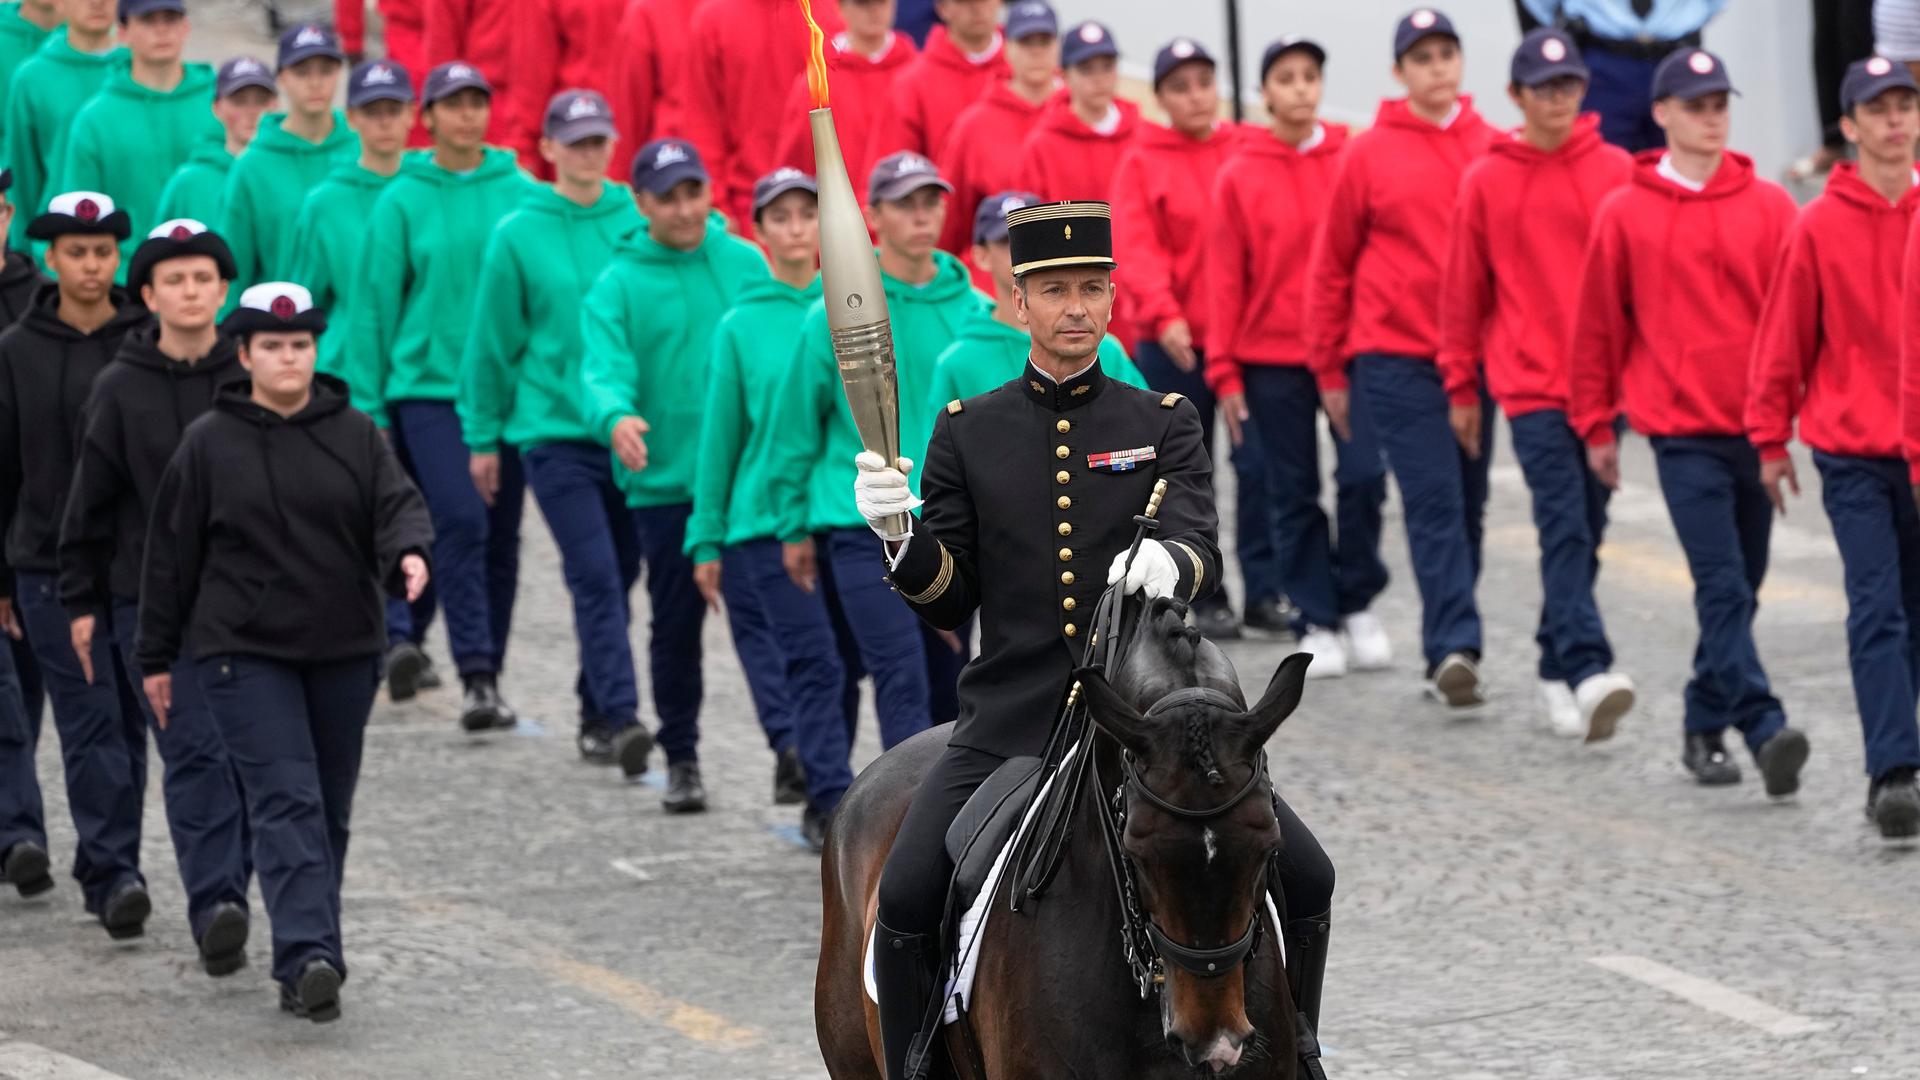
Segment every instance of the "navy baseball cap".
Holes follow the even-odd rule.
[[[273,74],[264,62],[249,56],[239,56],[231,59],[222,64],[218,70],[216,81],[216,98],[226,98],[246,87],[258,87],[277,94],[278,88]]]
[[[328,57],[344,63],[346,58],[337,36],[330,28],[314,23],[305,23],[289,28],[279,38],[276,70],[284,70],[306,60],[318,57]]]
[[[1263,82],[1267,74],[1278,60],[1289,52],[1300,51],[1312,56],[1317,64],[1324,68],[1327,55],[1324,48],[1317,43],[1304,37],[1291,36],[1279,39],[1267,46],[1262,55],[1260,70],[1260,77]]]
[[[1101,23],[1088,21],[1071,28],[1063,38],[1061,48],[1061,62],[1063,67],[1070,67],[1098,57],[1118,57],[1119,50],[1110,30]]]
[[[411,102],[415,98],[410,74],[403,66],[388,60],[370,60],[357,65],[349,75],[346,102],[349,108],[360,108],[377,101]]]
[[[1541,26],[1528,33],[1515,51],[1510,68],[1510,82],[1530,89],[1562,76],[1571,76],[1586,81],[1591,81],[1591,73],[1573,39],[1562,30]]]
[[[935,163],[923,156],[910,151],[900,151],[883,158],[875,165],[870,174],[868,201],[870,205],[900,200],[924,187],[937,187],[949,193],[953,191],[951,184],[942,177]]]
[[[556,94],[550,101],[546,111],[542,129],[543,135],[563,145],[571,145],[591,137],[617,138],[617,131],[609,104],[600,93],[583,89],[567,89]]]
[[[1853,63],[1847,68],[1840,89],[1840,101],[1843,113],[1851,113],[1856,105],[1868,102],[1889,90],[1902,89],[1919,92],[1920,89],[1904,64],[1895,63],[1883,57],[1875,56]]]
[[[422,100],[423,104],[429,105],[467,89],[477,89],[491,98],[494,90],[479,68],[465,61],[455,60],[435,66],[427,75]]]
[[[1009,240],[1009,232],[1006,217],[1009,212],[1028,206],[1040,204],[1043,200],[1036,194],[1019,191],[1008,191],[991,195],[981,202],[976,212],[973,228],[973,243],[981,245]]]
[[[1714,54],[1702,49],[1683,49],[1670,55],[1656,67],[1652,80],[1651,97],[1655,102],[1668,98],[1690,101],[1718,92],[1737,93],[1732,87],[1724,62]]]
[[[123,23],[138,17],[157,12],[173,12],[185,15],[186,11],[184,0],[118,0],[117,13],[119,21]]]
[[[1394,38],[1394,59],[1396,64],[1420,41],[1433,36],[1444,36],[1459,42],[1460,38],[1451,21],[1445,14],[1433,8],[1423,7],[1414,10],[1402,18],[1396,26]]]
[[[1201,45],[1192,39],[1183,37],[1174,40],[1160,49],[1156,56],[1153,69],[1152,85],[1157,90],[1161,82],[1178,67],[1189,62],[1200,62],[1212,67],[1217,66],[1213,56]]]
[[[1042,0],[1023,0],[1009,10],[1004,31],[1004,39],[1015,41],[1028,37],[1042,34],[1057,37],[1059,33],[1058,19],[1054,9]]]
[[[664,196],[680,183],[690,180],[707,183],[711,180],[696,146],[686,140],[675,138],[663,138],[647,143],[636,155],[630,170],[633,187],[646,190],[657,197]]]
[[[752,212],[756,219],[763,210],[782,195],[797,189],[818,195],[817,179],[801,170],[790,166],[781,166],[759,178],[755,183],[752,194]]]

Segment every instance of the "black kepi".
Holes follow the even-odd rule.
[[[1029,205],[1010,211],[1006,218],[1014,273],[1016,277],[1043,270],[1075,267],[1114,268],[1111,209],[1108,203],[1097,201],[1064,201]]]

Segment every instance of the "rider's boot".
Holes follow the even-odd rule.
[[[1285,932],[1289,987],[1297,1009],[1296,1023],[1302,1080],[1325,1080],[1317,1037],[1330,927],[1330,910],[1314,917],[1288,920]]]
[[[885,1080],[923,1080],[929,1073],[930,1056],[925,1045],[914,1046],[927,1018],[934,989],[936,954],[934,935],[901,933],[877,922],[874,970],[878,1000],[877,1007],[886,1067]]]

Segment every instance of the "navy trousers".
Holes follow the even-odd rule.
[[[1483,629],[1474,593],[1480,571],[1490,463],[1494,448],[1494,407],[1483,391],[1481,449],[1479,460],[1469,459],[1456,441],[1449,420],[1449,405],[1436,367],[1430,359],[1375,354],[1358,356],[1350,365],[1354,409],[1365,409],[1389,460],[1401,496],[1413,568],[1421,596],[1423,652],[1430,671],[1452,652],[1480,653]]]
[[[1651,87],[1653,74],[1660,61],[1624,56],[1598,48],[1588,48],[1583,54],[1592,72],[1582,110],[1599,113],[1601,134],[1605,140],[1631,153],[1666,146],[1665,134],[1651,116]]]
[[[469,452],[462,439],[458,418],[452,402],[413,400],[389,404],[396,453],[428,503],[435,534],[433,548],[436,594],[445,614],[451,652],[461,676],[498,672],[503,665],[517,586],[520,523],[524,504],[525,482],[518,453],[506,446],[501,449],[500,487],[492,507],[488,507],[474,487],[469,470]]]
[[[640,543],[634,518],[614,480],[609,452],[596,444],[564,442],[528,448],[523,455],[527,479],[560,553],[564,580],[571,598],[581,671],[578,683],[583,723],[600,723],[617,730],[637,723],[639,698],[629,632],[630,620],[629,594],[639,575]]]
[[[365,727],[380,676],[377,656],[299,666],[247,654],[205,658],[196,664],[203,693],[239,774],[253,828],[253,857],[272,930],[274,979],[290,983],[311,958],[325,959],[345,975],[340,926],[340,890],[348,844],[352,801],[361,765]]]
[[[386,597],[386,617],[389,649],[406,641],[423,647],[437,607],[436,595],[433,585],[430,581],[417,600],[410,604],[404,600],[390,596]]]
[[[1536,641],[1540,650],[1538,674],[1542,680],[1563,680],[1571,686],[1611,668],[1614,658],[1593,593],[1599,567],[1597,549],[1604,536],[1610,492],[1587,467],[1585,446],[1569,425],[1563,410],[1547,409],[1509,418],[1514,450],[1530,492],[1540,551],[1542,610]]]
[[[864,666],[872,676],[882,744],[888,749],[930,726],[931,709],[924,646],[919,619],[885,580],[886,564],[882,543],[868,528],[830,530],[819,543],[822,559],[832,563],[832,583]]]
[[[776,675],[784,687],[791,726],[790,743],[798,753],[806,775],[809,805],[821,814],[832,814],[853,778],[849,763],[859,692],[854,682],[853,714],[850,719],[843,695],[849,683],[824,585],[809,594],[793,583],[784,570],[782,544],[765,538],[726,549],[723,573],[731,617],[734,589],[750,595],[778,652]]]
[[[20,638],[6,638],[12,666],[20,685],[20,690],[27,717],[37,735],[43,718],[46,700],[44,685],[37,660],[33,652],[31,643],[23,632]]]
[[[1694,658],[1694,673],[1685,691],[1685,729],[1691,733],[1717,733],[1734,726],[1754,751],[1786,725],[1784,710],[1771,691],[1751,631],[1767,566],[1773,508],[1760,478],[1758,455],[1744,436],[1652,437],[1662,492],[1694,581],[1694,601],[1700,636]]]
[[[1305,367],[1250,365],[1243,369],[1247,409],[1258,432],[1264,477],[1278,524],[1278,564],[1284,593],[1300,611],[1295,630],[1303,632],[1310,627],[1337,628],[1344,617],[1366,610],[1388,583],[1389,573],[1380,556],[1382,509],[1386,496],[1386,466],[1366,408],[1352,409],[1352,441],[1335,439],[1335,520],[1332,530],[1321,506],[1321,474],[1317,420],[1321,400],[1312,374]]]
[[[1281,598],[1285,585],[1279,537],[1280,526],[1269,491],[1269,483],[1257,420],[1239,446],[1229,446],[1229,458],[1236,480],[1236,553],[1250,605]],[[1192,372],[1181,371],[1157,342],[1149,340],[1136,343],[1134,359],[1154,391],[1178,392],[1189,398],[1198,410],[1203,423],[1203,441],[1211,457],[1217,460],[1215,437],[1217,408],[1214,395],[1204,380],[1204,362]],[[1228,603],[1224,589],[1215,594],[1218,603]]]
[[[666,506],[634,508],[630,511],[637,528],[650,605],[649,658],[655,704],[659,719],[657,739],[671,765],[698,759],[699,713],[703,697],[701,634],[707,608],[692,577],[692,562],[683,549],[691,503]]]
[[[96,914],[114,888],[127,880],[143,880],[139,869],[140,839],[146,772],[146,730],[130,676],[119,663],[111,614],[97,619],[91,658],[96,680],[89,685],[72,650],[69,618],[58,598],[55,575],[21,572],[17,576],[16,604],[33,643],[52,706],[66,773],[69,806],[78,839],[72,873],[82,888],[87,910]]]
[[[141,717],[153,730],[163,764],[163,793],[167,820],[188,905],[189,924],[197,941],[215,905],[228,901],[247,908],[251,837],[237,773],[199,685],[198,666],[185,658],[172,667],[172,701],[166,729],[159,729],[143,692],[136,694]],[[139,671],[133,655],[138,606],[133,601],[115,598],[113,628],[122,663],[129,672]]]
[[[826,557],[827,537],[823,534],[812,538],[817,551],[816,568],[818,575],[817,593],[823,600],[831,621],[840,662],[843,673],[842,709],[850,746],[857,735],[862,692],[860,684],[869,675],[834,582],[832,560]]]
[[[1916,725],[1916,708],[1920,706],[1920,511],[1916,508],[1906,464],[1902,460],[1838,456],[1815,451],[1814,459],[1822,478],[1822,496],[1842,558],[1849,610],[1847,628],[1853,686],[1864,737],[1867,774],[1876,780],[1896,768],[1920,768],[1920,725]]]
[[[722,550],[722,590],[730,634],[746,680],[757,715],[770,749],[777,754],[795,746],[795,694],[787,675],[787,652],[780,633],[754,585],[755,571],[748,565],[757,559],[764,563],[769,554],[764,546],[749,551],[745,546],[735,546]],[[771,552],[774,571],[782,570],[777,542]]]
[[[47,845],[42,797],[37,780],[35,757],[40,726],[38,713],[27,708],[13,649],[0,649],[0,860],[14,844],[31,841],[44,849]]]

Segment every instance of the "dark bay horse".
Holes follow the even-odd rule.
[[[1290,1080],[1296,1076],[1295,1011],[1264,894],[1268,856],[1283,841],[1270,800],[1263,746],[1299,702],[1309,656],[1296,653],[1281,664],[1259,702],[1247,709],[1232,665],[1220,650],[1186,625],[1184,605],[1157,599],[1150,606],[1111,683],[1092,668],[1076,674],[1098,733],[1092,738],[1094,773],[1079,792],[1058,871],[1044,896],[1009,911],[1010,871],[997,884],[967,1015],[976,1042],[968,1046],[958,1024],[946,1028],[947,1058],[954,1075],[970,1080],[1155,1080],[1203,1076]],[[950,726],[921,733],[863,771],[836,813],[823,858],[823,934],[816,984],[816,1033],[834,1080],[883,1080],[877,1015],[865,992],[863,967],[882,867],[913,793],[946,744]],[[1152,925],[1163,954],[1225,950],[1257,930],[1253,952],[1224,972],[1199,976],[1168,956],[1161,985],[1145,997],[1121,946],[1124,910],[1099,817],[1124,786],[1125,825],[1120,841],[1137,883],[1138,909]]]

